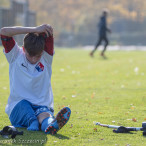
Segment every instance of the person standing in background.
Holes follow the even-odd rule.
[[[100,18],[100,20],[98,24],[99,34],[99,38],[94,48],[90,53],[90,56],[93,57],[94,53],[97,49],[103,40],[105,42],[104,47],[104,48],[101,53],[101,56],[105,58],[106,58],[104,53],[105,53],[107,47],[109,43],[109,41],[107,37],[107,32],[111,33],[111,31],[107,26],[107,21],[108,11],[107,10],[103,10],[102,15]]]

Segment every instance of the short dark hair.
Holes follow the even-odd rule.
[[[109,12],[110,11],[106,8],[104,8],[102,13],[105,15],[107,15]]]
[[[45,44],[45,40],[43,36],[35,33],[29,33],[25,35],[23,43],[24,49],[27,51],[30,56],[35,56],[42,53],[44,49]]]

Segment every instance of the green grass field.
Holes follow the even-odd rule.
[[[54,136],[44,134],[43,132],[30,132],[23,128],[19,128],[19,131],[24,130],[24,136],[17,136],[15,140],[8,140],[0,137],[0,144],[19,145],[29,145],[31,144],[38,145],[42,144],[47,145],[75,145],[102,146],[110,145],[117,146],[142,146],[146,145],[146,137],[143,136],[141,131],[136,132],[132,132],[132,134],[119,134],[113,133],[111,129],[97,126],[93,124],[94,121],[113,125],[120,125],[132,127],[141,127],[143,121],[146,121],[146,52],[140,51],[133,51],[129,52],[119,51],[107,52],[108,59],[104,59],[99,56],[99,52],[96,52],[94,58],[89,57],[89,51],[79,49],[79,50],[56,49],[56,52],[53,63],[52,85],[54,96],[54,103],[55,115],[63,106],[69,106],[72,111],[69,122]],[[8,64],[3,54],[1,48],[0,53],[0,129],[7,125],[10,125],[9,119],[5,113],[5,108],[9,94],[9,89]]]

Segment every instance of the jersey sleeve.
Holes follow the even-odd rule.
[[[54,39],[53,35],[50,35],[48,38],[45,33],[42,33],[43,36],[45,40],[44,55],[43,56],[46,62],[51,65],[52,63],[54,53],[55,55],[54,46]]]
[[[46,37],[48,36],[44,33],[40,34],[44,37],[45,41],[45,46],[44,51],[48,53],[49,55],[53,56],[54,52],[54,39],[53,35],[49,35],[49,37]]]
[[[14,37],[10,37],[2,35],[1,34],[1,38],[2,44],[4,48],[4,50],[3,51],[6,57],[8,62],[11,63],[16,59],[20,51],[20,48],[19,47],[13,38]]]
[[[45,41],[45,46],[44,50],[50,55],[53,56],[54,52],[54,40],[53,36],[50,36],[46,38]]]
[[[13,38],[14,37],[10,37],[2,35],[1,34],[1,38],[2,44],[4,48],[5,53],[9,53],[13,48],[15,46],[15,42]]]

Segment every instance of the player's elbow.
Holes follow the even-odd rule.
[[[6,27],[4,27],[0,29],[0,34],[2,35],[6,35],[7,34],[7,30]]]

